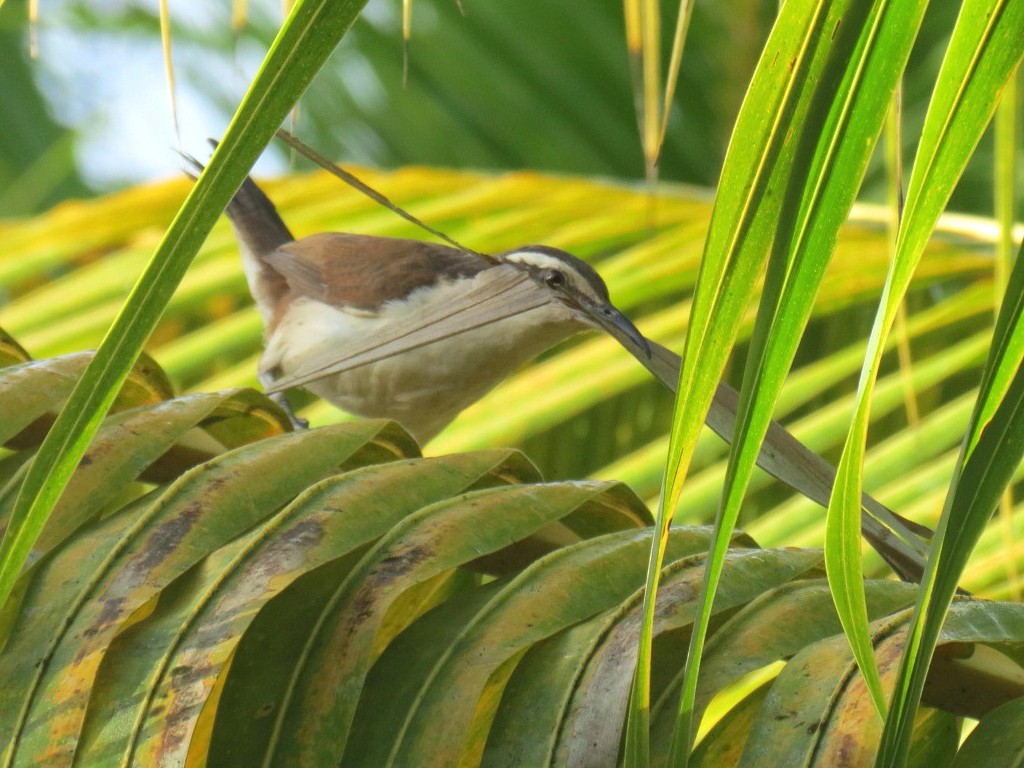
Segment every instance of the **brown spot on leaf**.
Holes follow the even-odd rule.
[[[176,550],[186,536],[193,528],[204,511],[203,505],[197,501],[192,501],[178,513],[158,526],[148,538],[147,545],[141,556],[133,561],[131,566],[133,571],[141,576],[150,572]]]

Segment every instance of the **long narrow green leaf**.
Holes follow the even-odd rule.
[[[146,341],[203,240],[258,155],[365,4],[365,0],[326,1],[302,0],[296,3],[205,172],[194,187],[136,285],[29,468],[0,549],[0,606],[6,601],[38,535]]]
[[[1018,70],[1009,79],[997,110],[995,121],[995,140],[996,146],[994,175],[995,197],[995,216],[1000,228],[996,264],[996,303],[1004,291],[1012,268],[1015,249],[1014,240],[1014,229],[1016,205],[1018,198],[1015,188],[1016,174],[1021,154],[1018,113],[1021,107],[1020,74]]]
[[[643,93],[640,132],[645,164],[645,174],[649,182],[653,182],[656,170],[661,123],[662,105],[659,100],[659,93],[661,85],[661,25],[659,0],[640,0],[642,45],[641,69]]]
[[[1024,249],[1019,252],[996,324],[993,345],[984,372],[979,395],[944,510],[935,537],[913,622],[879,753],[877,765],[905,764],[910,735],[932,654],[947,611],[966,563],[1000,498],[1008,486],[1024,457],[1024,268]]]
[[[820,107],[810,111],[791,139],[799,146],[796,165],[807,173],[793,176],[786,194],[747,362],[737,420],[737,437],[732,446],[701,617],[691,641],[674,753],[676,764],[684,764],[683,751],[688,750],[700,658],[719,570],[715,561],[724,556],[729,534],[736,522],[775,403],[794,356],[827,263],[834,250],[838,231],[849,211],[883,125],[888,106],[920,25],[926,2],[914,2],[855,4],[842,10],[840,32],[828,41],[828,58],[817,81],[818,93],[802,96]],[[865,603],[849,605],[838,600],[839,614],[844,626],[858,629],[857,658],[863,664],[872,658]],[[884,709],[881,684],[876,671],[866,677],[877,708]]]
[[[677,402],[670,439],[667,466],[648,571],[644,619],[626,741],[626,765],[648,765],[649,674],[654,601],[668,531],[701,427],[774,235],[785,187],[794,169],[795,142],[788,140],[790,131],[810,109],[810,99],[801,95],[813,91],[813,84],[827,58],[827,46],[816,48],[813,41],[822,41],[843,20],[837,9],[815,0],[791,0],[783,6],[758,65],[730,143],[696,285],[677,391],[688,394]]]
[[[858,514],[870,398],[880,362],[882,346],[932,229],[995,107],[1000,92],[1024,52],[1024,4],[1007,0],[967,0],[963,5],[944,60],[926,120],[908,191],[907,205],[897,240],[897,248],[869,343],[858,394],[858,404],[840,465],[829,516],[829,537],[838,548],[850,548],[850,517]],[[975,417],[964,446],[962,463],[932,547],[932,552],[878,756],[878,766],[905,763],[913,720],[938,628],[967,557],[981,530],[975,521],[988,517],[996,501],[986,508],[992,487],[1005,485],[1007,461],[1020,461],[1020,438],[1005,429],[1019,420],[1022,392],[1017,330],[1020,319],[1020,293],[1024,276],[1015,273],[996,326],[996,341],[983,380]],[[943,542],[947,529],[953,531],[953,541]]]
[[[673,43],[668,66],[662,104],[662,112],[657,149],[659,153],[664,143],[672,110],[686,37],[688,32],[695,2],[694,0],[681,0],[677,15],[677,20],[673,39]]]
[[[999,226],[999,235],[996,252],[995,281],[993,300],[996,307],[1005,291],[1015,254],[1014,226],[1018,197],[1015,187],[1021,152],[1017,113],[1021,106],[1019,69],[1008,81],[994,118],[995,156],[993,175],[995,218]],[[1012,548],[1005,546],[1004,551],[1007,576],[1012,585],[1011,598],[1024,602],[1024,590],[1020,588],[1021,577]],[[1008,491],[1001,500],[998,513],[1007,541],[1013,541],[1013,491]]]

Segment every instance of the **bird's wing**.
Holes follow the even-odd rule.
[[[265,261],[285,278],[294,296],[305,296],[330,305],[372,311],[388,301],[403,298],[416,289],[432,285],[437,281],[471,276],[494,265],[479,257],[442,245],[418,241],[343,233],[320,233],[283,245],[265,257]]]
[[[395,319],[379,334],[360,345],[353,345],[343,350],[333,350],[318,358],[310,360],[294,373],[276,380],[266,391],[273,393],[308,384],[322,378],[380,361],[462,333],[492,324],[542,306],[555,300],[551,293],[532,280],[527,273],[509,266],[493,267],[493,278],[485,281],[464,281],[454,284],[443,306]]]

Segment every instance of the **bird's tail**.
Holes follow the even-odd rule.
[[[295,239],[281,218],[273,204],[251,178],[247,176],[227,207],[225,211],[237,234],[252,254],[259,258],[271,253],[281,246]]]
[[[285,277],[272,268],[266,258],[280,247],[295,240],[273,204],[251,178],[247,176],[225,210],[239,241],[241,260],[251,294],[263,318],[265,328],[269,331],[276,322],[281,300],[289,291]],[[181,153],[188,166],[185,172],[194,179],[203,171],[203,165],[193,157]]]
[[[272,202],[248,175],[224,211],[234,227],[237,235],[252,255],[259,259],[271,253],[279,247],[295,239],[281,218]],[[186,154],[181,154],[190,167],[186,171],[193,179],[205,168],[196,158]]]

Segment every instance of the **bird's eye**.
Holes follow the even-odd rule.
[[[543,279],[546,285],[551,288],[559,288],[565,286],[565,275],[560,271],[553,269],[544,270]]]

